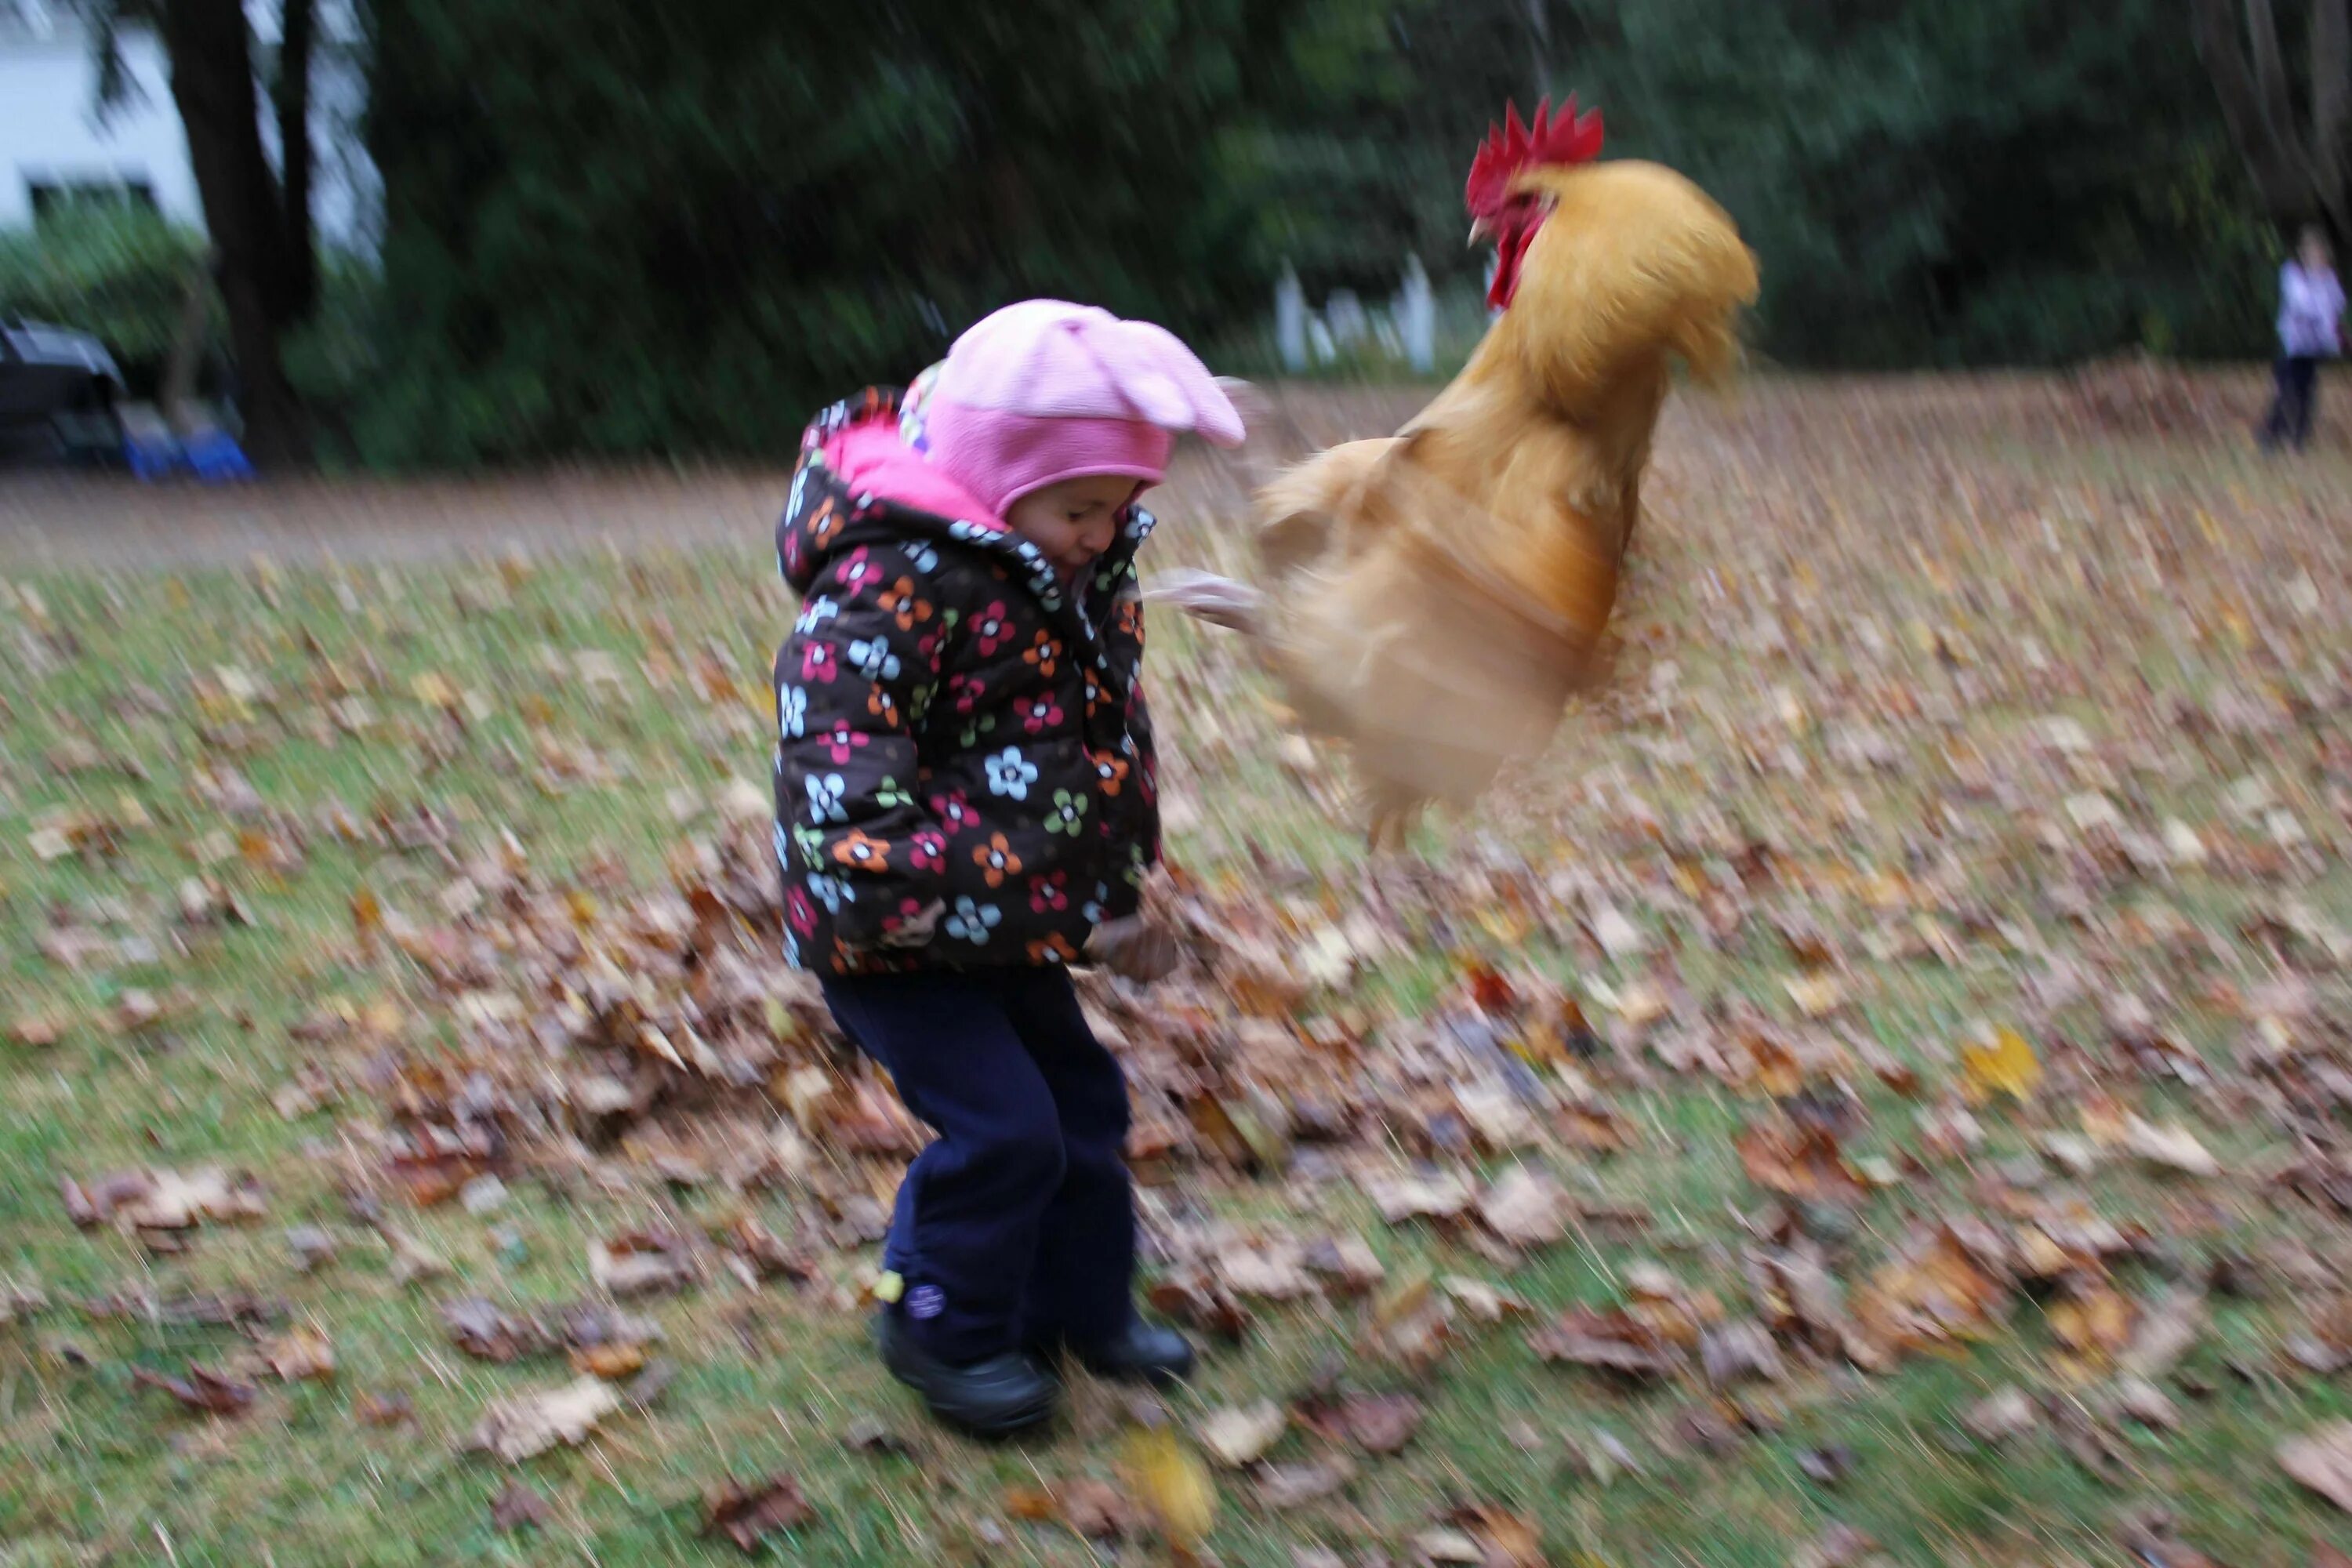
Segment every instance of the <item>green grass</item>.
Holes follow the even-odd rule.
[[[354,948],[354,894],[425,918],[449,871],[428,855],[341,846],[317,827],[321,807],[438,813],[467,855],[509,833],[551,879],[609,859],[629,884],[659,885],[669,851],[709,825],[671,812],[765,771],[764,664],[790,608],[760,551],[417,567],[37,576],[0,595],[0,1020],[55,1019],[56,1045],[0,1047],[0,1273],[50,1300],[0,1333],[0,1563],[663,1563],[732,1556],[698,1535],[703,1490],[730,1477],[797,1474],[819,1513],[775,1554],[814,1563],[1095,1561],[1068,1531],[1006,1520],[1009,1488],[1112,1472],[1124,1401],[1084,1382],[1056,1436],[988,1449],[934,1433],[870,1362],[843,1289],[710,1283],[651,1305],[680,1374],[660,1403],[520,1470],[552,1507],[543,1531],[498,1531],[488,1505],[514,1471],[457,1447],[488,1398],[566,1377],[560,1361],[486,1366],[449,1346],[436,1309],[459,1295],[550,1304],[586,1295],[585,1243],[648,1220],[709,1218],[727,1201],[641,1178],[610,1192],[526,1161],[505,1210],[480,1220],[452,1205],[393,1216],[452,1264],[451,1278],[405,1285],[339,1193],[345,1118],[364,1116],[362,1048],[289,1034],[323,1005],[390,1005],[413,1051],[454,1035],[404,963]],[[2352,925],[2326,724],[2201,737],[2170,721],[2167,699],[2325,689],[2341,621],[2296,610],[2298,573],[2344,605],[2340,466],[2260,469],[2228,454],[2053,447],[2029,436],[1927,451],[1851,431],[1852,404],[1780,392],[1817,433],[1804,453],[1677,458],[1645,547],[1619,689],[1480,821],[1426,828],[1410,864],[1379,868],[1409,940],[1348,996],[1317,1001],[1400,1035],[1443,1003],[1468,953],[1504,958],[1567,982],[1669,981],[1703,1010],[1735,1001],[1787,1020],[1792,961],[1760,917],[1718,948],[1668,889],[1734,822],[1776,845],[1787,871],[1758,909],[1811,913],[1837,941],[1852,1002],[1836,1022],[1919,1071],[1918,1103],[1852,1072],[1867,1116],[1848,1153],[1928,1162],[1853,1215],[1850,1285],[1930,1215],[1997,1215],[1999,1165],[2099,1094],[2190,1125],[2229,1168],[2211,1183],[2159,1178],[2114,1161],[2084,1186],[2097,1211],[2164,1237],[2175,1271],[2287,1241],[2341,1258],[2341,1226],[2271,1195],[2255,1178],[2286,1143],[2233,1064],[2246,1022],[2216,996],[2275,973],[2242,924],[2288,898]],[[1479,1331],[1425,1377],[1360,1353],[1360,1305],[1276,1307],[1172,1403],[1181,1415],[1301,1388],[1333,1352],[1361,1386],[1414,1388],[1430,1417],[1403,1456],[1370,1462],[1342,1499],[1277,1515],[1230,1479],[1211,1550],[1225,1564],[1281,1568],[1297,1544],[1393,1553],[1454,1503],[1496,1501],[1535,1517],[1554,1563],[1780,1564],[1833,1520],[1866,1531],[1897,1563],[2119,1562],[2122,1520],[2158,1504],[2217,1562],[2293,1564],[2352,1532],[2278,1472],[2271,1447],[2352,1403],[2277,1354],[2314,1304],[2287,1286],[2216,1313],[2182,1370],[2179,1433],[2124,1432],[2121,1482],[2095,1479],[2044,1432],[1994,1451],[1958,1436],[1959,1412],[1997,1385],[2069,1390],[2041,1308],[2025,1299],[1982,1341],[1873,1375],[1814,1367],[1745,1398],[1757,1433],[1713,1453],[1676,1438],[1702,1385],[1633,1393],[1535,1360],[1517,1326]],[[1629,1267],[1652,1258],[1744,1313],[1741,1214],[1766,1206],[1731,1148],[1762,1098],[1652,1068],[1597,1071],[1611,1104],[1641,1135],[1622,1154],[1563,1163],[1576,1187],[1651,1215],[1646,1235],[1574,1239],[1506,1276],[1457,1237],[1381,1226],[1347,1186],[1188,1173],[1217,1210],[1364,1235],[1389,1264],[1501,1279],[1542,1311],[1616,1301]],[[1171,626],[1155,653],[1173,789],[1192,804],[1176,858],[1233,904],[1307,927],[1355,899],[1365,869],[1328,778],[1294,775],[1258,685],[1230,641]],[[331,1336],[337,1379],[262,1389],[239,1418],[195,1417],[131,1381],[133,1369],[227,1363],[248,1348],[236,1330],[91,1317],[82,1300],[115,1291],[252,1291]],[[253,1170],[268,1189],[266,1219],[204,1228],[173,1258],[67,1221],[58,1179],[214,1162]],[[1983,1110],[1988,1143],[1966,1161],[1926,1157],[1913,1117],[1957,1082],[1947,1047],[1979,1016],[2025,1027],[2052,1071],[2033,1103]],[[2069,921],[2046,889],[2082,872],[2059,800],[2095,786],[2144,830],[2177,815],[2238,858],[2091,889],[2092,924]],[[199,782],[226,761],[308,837],[290,876],[234,851],[210,872],[251,909],[252,928],[181,930],[173,891],[227,819]],[[1658,945],[1624,969],[1582,941],[1556,893],[1524,943],[1497,931],[1473,846],[1484,836],[1538,875],[1595,874]],[[2100,1003],[2127,986],[2214,1069],[2210,1091],[2141,1081],[2106,1041]],[[1969,901],[2014,923],[2022,950],[1964,937],[1961,966],[1869,956],[1869,935]],[[2247,774],[2263,777],[2311,837],[2308,866],[2274,865],[2226,795]],[[60,808],[129,818],[116,851],[40,860],[28,840]],[[41,951],[61,926],[142,933],[155,950],[69,972]],[[1599,1426],[1625,1441],[1644,1467],[1605,1486],[1576,1467],[1564,1436]],[[2186,959],[2145,942],[2125,915],[2161,903],[2210,941]],[[287,1120],[272,1098],[308,1062],[346,1085],[347,1100]],[[1853,723],[1893,737],[1899,771],[1843,767],[1828,741]],[[316,1274],[294,1272],[281,1233],[304,1223],[334,1229],[345,1249]],[[2097,754],[2053,762],[2028,741],[2046,715],[2078,718]],[[849,1453],[841,1434],[869,1415],[908,1439],[905,1458]],[[2037,1011],[2025,982],[2053,962],[2083,972],[2082,995]],[[1807,1479],[1800,1456],[1843,1444],[1859,1462],[1841,1489]],[[133,989],[163,1003],[162,1027],[119,1033],[106,1023]],[[587,749],[613,775],[550,788],[546,762]],[[462,730],[425,701],[435,676],[480,700]],[[1956,759],[1973,751],[2010,801],[1956,792]],[[1904,908],[1874,909],[1865,879],[1909,864]],[[77,742],[145,775],[51,768]],[[358,1420],[362,1399],[399,1394],[414,1418],[385,1429]],[[226,668],[269,689],[245,708],[215,700]],[[712,696],[691,679],[705,650],[741,689]],[[1785,741],[1809,765],[1801,779],[1750,763]],[[2125,1264],[2117,1286],[2145,1300],[2164,1270]],[[328,715],[354,694],[374,720],[354,735]],[[578,653],[617,664],[610,687],[578,679]],[[2323,1014],[2342,1017],[2341,976],[2318,971]],[[1227,549],[1195,531],[1172,554]]]

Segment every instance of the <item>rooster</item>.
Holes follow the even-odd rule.
[[[1590,679],[1638,515],[1641,482],[1676,360],[1704,384],[1722,384],[1738,358],[1737,313],[1757,295],[1757,264],[1727,214],[1683,175],[1652,163],[1597,160],[1603,134],[1599,114],[1578,115],[1573,98],[1555,116],[1548,100],[1524,123],[1513,105],[1478,150],[1466,184],[1473,240],[1491,239],[1497,261],[1487,302],[1498,314],[1459,376],[1394,437],[1338,445],[1276,477],[1258,495],[1262,589],[1192,574],[1157,594],[1202,616],[1252,632],[1304,727],[1348,744],[1374,844],[1394,842],[1427,802],[1474,803],[1505,763],[1540,752],[1574,689]]]

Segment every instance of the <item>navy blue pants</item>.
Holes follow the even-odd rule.
[[[2272,449],[2284,443],[2301,450],[2309,443],[2315,402],[2318,363],[2311,356],[2281,357],[2274,365],[2275,397],[2260,432],[2262,446]]]
[[[1066,970],[1040,967],[824,978],[824,995],[844,1033],[890,1072],[904,1104],[940,1135],[916,1157],[900,1188],[885,1259],[906,1283],[898,1306],[910,1331],[931,1353],[960,1363],[1063,1336],[1080,1343],[1101,1342],[1128,1325],[1135,1254],[1132,1194],[1123,1155],[1129,1110],[1122,1071],[1087,1026]]]

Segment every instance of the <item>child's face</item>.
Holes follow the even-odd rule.
[[[1124,476],[1095,475],[1063,480],[1027,493],[1011,504],[1005,520],[1016,533],[1038,548],[1066,579],[1073,578],[1109,548],[1117,535],[1117,515],[1137,493],[1139,481]]]

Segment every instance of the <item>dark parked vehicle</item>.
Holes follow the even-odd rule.
[[[95,337],[66,328],[16,319],[0,320],[0,438],[14,447],[45,437],[67,456],[117,457],[121,447],[121,426],[115,408],[126,390],[123,377],[112,356]]]

